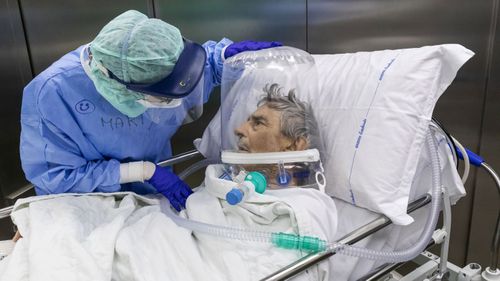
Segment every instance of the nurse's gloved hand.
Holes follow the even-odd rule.
[[[155,171],[151,178],[147,182],[149,183],[160,193],[164,195],[169,201],[172,206],[178,211],[185,207],[186,200],[191,193],[192,195],[192,191],[188,185],[181,180],[178,176],[171,172],[166,168],[156,165]]]
[[[240,41],[242,42],[237,42],[227,46],[224,52],[224,56],[226,59],[239,53],[246,51],[253,51],[270,48],[282,46],[282,43],[273,41],[271,42],[248,41]]]

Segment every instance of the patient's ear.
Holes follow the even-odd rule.
[[[288,146],[286,150],[289,151],[300,151],[305,150],[309,147],[309,143],[306,138],[301,137],[296,140],[291,142],[289,146]]]

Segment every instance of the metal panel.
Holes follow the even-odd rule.
[[[157,0],[155,9],[157,17],[178,27],[183,35],[192,40],[202,43],[208,40],[219,40],[225,36],[233,41],[250,40],[282,41],[284,44],[306,49],[306,1],[287,0],[277,1],[268,1],[264,0],[250,1],[241,0],[237,1],[225,0],[206,1],[186,0]],[[194,138],[200,137],[219,106],[219,91],[215,90],[205,107],[203,116],[196,122],[181,127],[172,140],[174,154],[193,149],[192,142]],[[198,176],[187,181],[192,186],[196,186],[201,180],[202,174],[198,172]],[[184,165],[179,165],[176,170],[184,167]]]
[[[280,41],[288,45],[304,49],[306,45],[306,2],[292,0],[270,1],[263,0],[251,1],[241,0],[237,1],[225,0],[203,1],[191,0],[156,0],[156,16],[178,27],[184,36],[201,43],[210,40],[218,40],[224,36],[234,41],[245,40],[257,40]]]
[[[470,231],[470,241],[468,249],[468,262],[476,261],[485,266],[489,265],[489,252],[493,237],[493,233],[500,205],[500,200],[499,191],[490,176],[484,171],[478,170],[474,200],[471,228]],[[492,57],[490,62],[491,68],[489,75],[487,93],[483,118],[483,123],[481,139],[480,153],[488,164],[489,164],[500,174],[500,64],[500,24],[497,19],[496,25],[492,30]],[[495,17],[498,18],[499,8],[499,1],[495,0],[497,5],[496,13]]]
[[[313,53],[338,53],[416,47],[447,43],[459,43],[477,53],[459,72],[454,82],[439,101],[434,114],[447,127],[448,131],[468,147],[474,150],[478,148],[483,107],[486,55],[492,0],[486,1],[449,0],[443,1],[424,0],[420,1],[406,0],[309,0],[308,4],[308,17],[309,51]],[[458,203],[454,210],[453,229],[450,258],[454,263],[461,264],[465,263],[471,212],[472,196],[468,196]],[[473,176],[466,187],[469,195],[474,193]]]
[[[46,1],[30,0],[21,0],[21,8],[23,13],[27,39],[31,54],[32,64],[35,74],[38,74],[63,55],[83,44],[90,42],[96,36],[103,26],[113,18],[125,11],[130,9],[134,9],[153,16],[151,0],[118,0],[110,1],[88,0],[73,1],[57,0]]]
[[[0,162],[0,175],[2,192],[5,196],[12,191],[14,187],[25,184],[24,175],[20,169],[19,150],[19,142],[20,126],[19,121],[22,90],[25,84],[32,78],[22,25],[21,17],[19,11],[18,6],[16,1],[5,1],[0,4],[0,44],[2,52],[0,52],[0,59],[2,62],[0,65],[0,91],[2,94],[2,98],[0,114],[3,122],[2,135],[0,144],[2,149],[2,156]]]
[[[17,1],[1,1],[0,6],[0,91],[3,100],[0,104],[0,120],[2,120],[2,129],[0,141],[0,146],[2,150],[0,161],[0,207],[4,207],[5,203],[4,196],[8,194],[17,187],[25,184],[24,174],[22,172],[19,157],[19,142],[20,128],[19,119],[20,113],[21,95],[23,87],[32,77],[23,31],[21,18],[18,7]],[[0,239],[6,239],[12,236],[11,229],[8,225],[9,220],[2,220],[0,226],[1,231],[0,235]]]

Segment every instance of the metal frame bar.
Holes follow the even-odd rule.
[[[480,272],[474,272],[470,270],[473,264],[469,264],[462,268],[455,265],[453,263],[447,262],[447,270],[445,274],[441,274],[439,271],[439,264],[442,262],[439,256],[434,254],[427,251],[423,252],[412,261],[419,266],[412,271],[406,274],[399,280],[402,281],[429,280],[479,280],[478,277],[480,277]],[[479,268],[481,267],[477,264],[476,264]]]
[[[158,165],[163,166],[168,166],[180,163],[188,160],[198,156],[202,156],[202,154],[197,150],[192,150],[188,151],[172,157],[166,160],[159,162]]]
[[[357,280],[358,281],[370,281],[377,280],[387,274],[405,264],[407,262],[399,262],[397,263],[386,263],[376,268],[362,277]],[[430,249],[433,246],[437,244],[434,240],[430,240],[428,245],[425,248],[426,251]]]
[[[6,198],[12,200],[14,200],[19,197],[23,194],[33,189],[34,187],[34,185],[32,184],[28,184],[24,186],[7,195]]]
[[[309,254],[285,267],[260,280],[263,281],[285,280],[294,276],[299,273],[316,264],[331,257],[337,253],[334,249],[330,249],[323,252]],[[363,239],[377,231],[391,224],[390,219],[385,216],[381,216],[373,221],[353,231],[342,238],[338,241],[339,243],[351,245]],[[409,204],[408,209],[408,214],[426,205],[431,202],[431,196],[427,194]]]
[[[496,226],[492,241],[491,248],[490,247],[491,255],[490,266],[489,266],[491,270],[496,271],[498,267],[498,253],[500,249],[500,209],[499,211]],[[488,173],[493,179],[494,180],[500,194],[500,178],[497,174],[491,167],[491,166],[484,162],[481,165]]]
[[[0,209],[0,219],[6,218],[9,217],[11,212],[13,208],[13,206],[10,206]]]
[[[357,280],[358,281],[369,281],[378,280],[382,277],[406,263],[407,262],[400,262],[398,263],[387,263],[380,266],[373,270]],[[427,250],[436,244],[434,240],[431,240],[427,246],[425,250]]]

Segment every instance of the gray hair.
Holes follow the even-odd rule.
[[[318,131],[317,124],[313,114],[311,106],[308,103],[300,101],[297,97],[294,89],[290,90],[285,97],[282,93],[283,89],[276,83],[265,86],[263,90],[265,94],[262,99],[258,102],[257,106],[266,106],[277,111],[281,112],[280,130],[283,135],[295,141],[303,137],[308,143],[310,148],[314,148],[319,144],[317,143]]]

